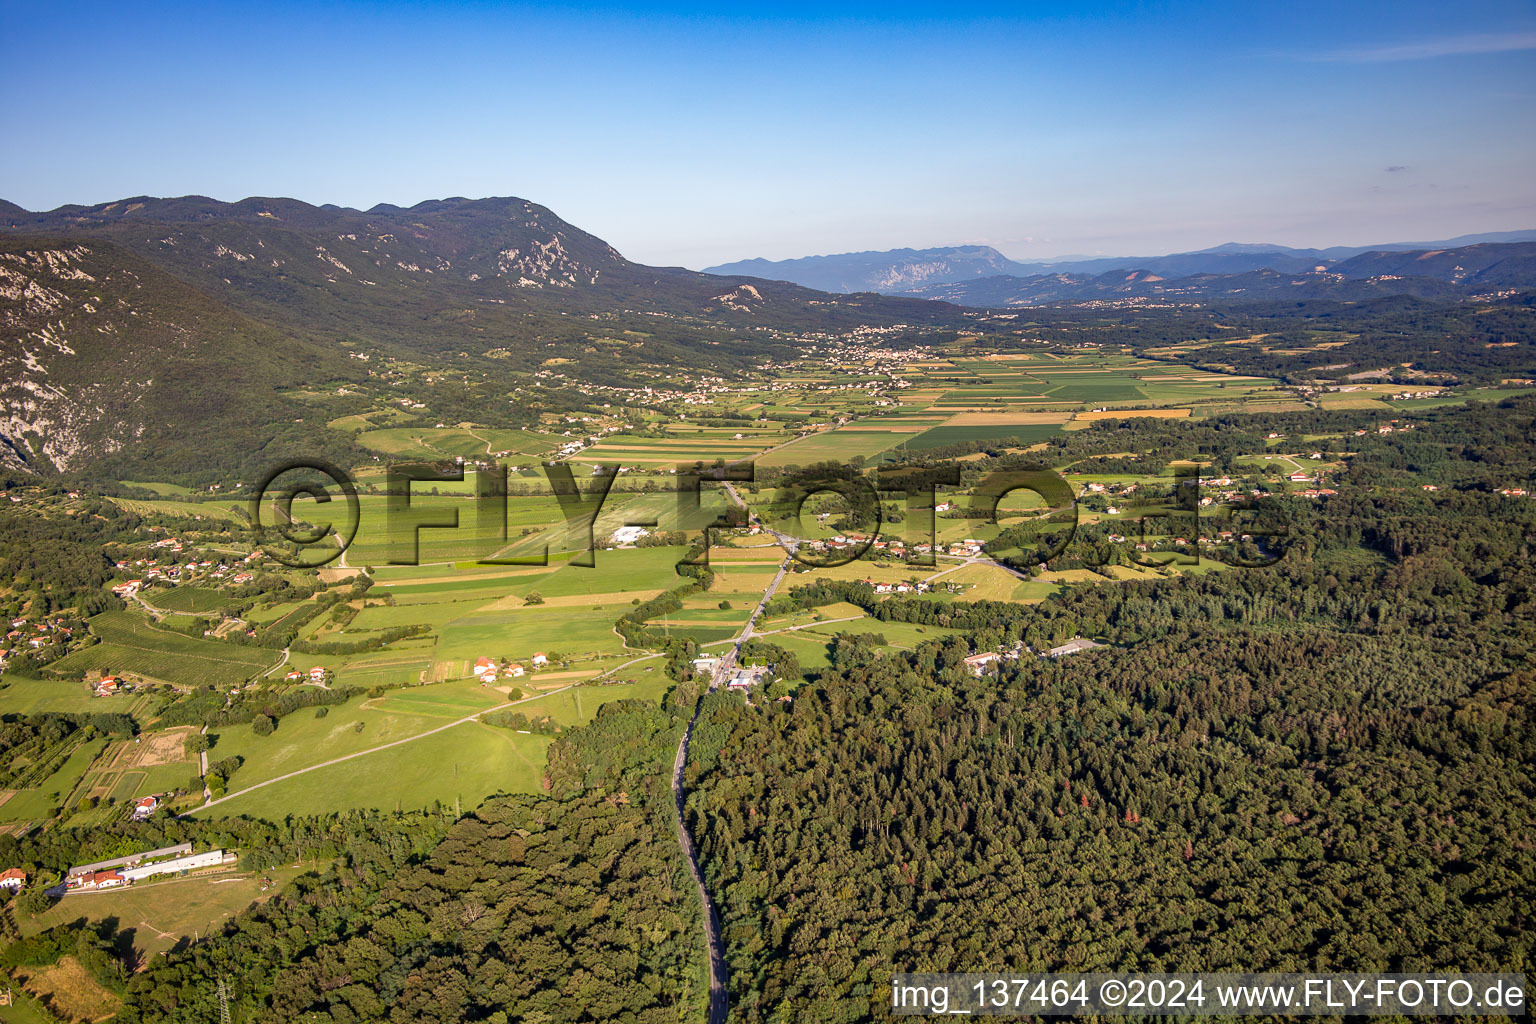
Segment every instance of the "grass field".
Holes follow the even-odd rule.
[[[76,681],[53,679],[36,680],[7,675],[0,691],[0,713],[25,715],[50,711],[71,714],[112,713],[137,714],[150,703],[146,697],[126,694],[107,698],[95,698],[87,684]]]
[[[98,1021],[111,1018],[121,1006],[121,999],[99,983],[74,956],[64,956],[53,965],[18,969],[15,976],[22,979],[27,990],[52,1007],[57,1014],[71,1020]]]
[[[806,466],[825,461],[846,462],[858,457],[869,460],[901,441],[908,434],[879,429],[861,429],[856,427],[820,432],[792,442],[760,457],[756,462],[765,466]]]
[[[254,791],[212,808],[207,814],[216,817],[248,815],[279,821],[294,814],[322,814],[348,808],[406,809],[431,807],[440,802],[451,807],[456,800],[471,808],[497,792],[540,792],[550,736],[519,733],[479,723],[465,723],[413,742],[332,765]],[[237,786],[247,781],[237,775]]]
[[[357,699],[331,709],[324,718],[304,710],[285,717],[274,734],[261,738],[246,726],[219,730],[211,757],[243,756],[245,763],[231,782],[236,791],[289,773],[416,735],[423,738],[324,767],[229,800],[208,812],[220,816],[250,814],[279,820],[288,814],[329,812],[349,807],[412,808],[459,800],[472,807],[494,792],[534,792],[541,788],[548,736],[520,733],[475,722],[461,723],[434,735],[421,735],[505,702],[503,694],[471,682],[453,682],[393,691],[379,698]],[[671,683],[662,673],[637,668],[627,673],[634,682],[558,690],[520,703],[514,708],[532,718],[547,716],[565,728],[589,721],[601,704],[620,699],[659,700]],[[536,677],[518,684],[531,687]]]
[[[494,502],[479,503],[468,494],[430,494],[435,485],[441,492],[446,485],[413,484],[410,513],[391,515],[384,497],[365,495],[359,499],[359,527],[346,556],[350,566],[409,564],[413,557],[421,564],[471,561],[503,554],[522,540],[524,529],[535,535],[557,530],[550,542],[558,551],[564,536],[565,516],[554,496],[512,496],[507,501],[504,520]],[[323,508],[317,508],[307,517],[316,525],[324,525]],[[456,525],[414,527],[415,523],[434,521],[453,523],[456,514]],[[609,499],[618,504],[618,495]]]
[[[93,923],[115,919],[121,932],[132,932],[132,946],[142,964],[173,947],[179,939],[209,932],[225,919],[271,897],[308,868],[288,866],[260,872],[231,871],[138,883],[125,889],[72,894],[55,903],[51,909],[35,918],[17,920],[24,936],[83,919]],[[263,893],[261,883],[263,875],[275,883]],[[2,1009],[0,1021],[7,1020]]]

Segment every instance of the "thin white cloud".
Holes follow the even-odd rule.
[[[1452,56],[1472,55],[1536,50],[1536,31],[1467,34],[1414,42],[1335,51],[1318,55],[1313,59],[1322,61],[1367,63],[1418,60]]]

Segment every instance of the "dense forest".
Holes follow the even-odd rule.
[[[1529,918],[1536,894],[1533,688],[1536,684],[1536,573],[1529,562],[1536,524],[1531,505],[1489,492],[1489,479],[1530,480],[1532,422],[1529,407],[1458,411],[1397,441],[1374,444],[1355,464],[1350,488],[1325,507],[1297,506],[1300,544],[1272,568],[1078,590],[1037,606],[977,603],[954,623],[974,631],[905,653],[854,647],[790,700],[750,708],[727,694],[708,697],[687,771],[690,822],[725,923],[735,1021],[863,1021],[882,1014],[889,974],[903,970],[1238,970],[1260,963],[1277,970],[1528,969],[1534,952]],[[1026,655],[979,679],[962,665],[970,651],[1022,640],[1037,647],[1076,635],[1098,636],[1108,647],[1054,660]],[[1450,494],[1391,488],[1412,470],[1449,483]],[[887,617],[930,622],[944,603],[914,600]],[[793,590],[783,603],[806,606],[859,594]]]

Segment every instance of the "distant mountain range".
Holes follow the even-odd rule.
[[[1311,270],[1283,271],[1265,267],[1232,273],[1200,273],[1169,277],[1148,269],[1118,269],[1097,273],[1055,273],[1024,276],[1000,275],[914,288],[907,293],[961,305],[992,308],[1137,299],[1229,306],[1264,302],[1330,300],[1357,302],[1397,295],[1446,300],[1491,296],[1501,292],[1536,288],[1536,241],[1399,252],[1371,251]]]
[[[1155,256],[1072,258],[1032,261],[1012,260],[987,245],[861,252],[775,261],[752,259],[707,268],[706,273],[743,275],[790,282],[828,292],[862,292],[947,298],[954,301],[1006,294],[1005,285],[979,285],[974,291],[940,287],[998,277],[1026,279],[1065,275],[1078,282],[1114,271],[1134,271],[1166,279],[1206,275],[1238,275],[1270,270],[1283,274],[1337,271],[1335,264],[1368,254],[1459,249],[1481,244],[1536,242],[1536,230],[1478,234],[1438,241],[1392,243],[1375,246],[1302,249],[1270,244],[1229,243],[1198,251]],[[1040,301],[1061,301],[1071,297],[1063,289],[1044,288],[1058,298]]]

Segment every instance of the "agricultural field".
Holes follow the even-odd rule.
[[[391,427],[365,430],[356,437],[360,445],[396,460],[418,459],[423,460],[494,458],[529,461],[554,451],[563,439],[557,436],[532,431],[460,426],[438,428],[416,427]]]
[[[117,673],[188,687],[207,685],[236,686],[277,663],[277,652],[199,639],[162,629],[132,611],[108,611],[89,619],[91,630],[102,642],[72,653],[50,667],[53,672],[63,675],[97,672]]]
[[[340,762],[243,794],[201,813],[215,817],[250,815],[279,821],[290,815],[323,814],[347,808],[374,808],[384,810],[427,808],[438,805],[473,807],[495,793],[538,792],[541,788],[550,735],[524,734],[472,721],[406,744]],[[237,790],[248,783],[238,772],[234,784]]]
[[[1108,414],[1121,409],[1181,408],[1198,411],[1201,406],[1241,406],[1247,403],[1295,397],[1268,379],[1208,372],[1181,365],[1137,358],[1121,351],[1087,355],[1062,356],[1043,353],[1025,360],[962,358],[910,366],[908,373],[915,387],[902,395],[904,401],[915,401],[929,412],[990,414],[1002,425],[1008,413],[1021,417],[1016,421],[1020,428],[1031,423],[1026,414],[1058,413],[1061,422],[1102,409]],[[950,426],[975,425],[951,420]]]
[[[613,435],[578,454],[581,460],[586,461],[657,468],[664,468],[701,462],[707,465],[719,460],[730,462],[747,458],[770,446],[786,440],[788,436],[777,432],[748,435],[741,431],[734,431],[730,436],[711,435],[695,432],[673,437],[643,437],[627,435]]]
[[[141,598],[158,610],[203,615],[218,613],[235,604],[227,595],[217,590],[194,586],[178,586],[170,588],[153,588],[141,593]]]
[[[158,495],[165,496],[187,495],[192,493],[191,489],[182,485],[167,482],[122,480],[118,482],[126,487],[152,491]]]
[[[1025,446],[1049,439],[1060,431],[1061,427],[1050,424],[1021,423],[1015,424],[991,423],[947,424],[923,432],[903,445],[906,449],[916,452],[960,443],[1005,438],[1015,439],[1020,445]]]
[[[113,809],[143,796],[158,795],[186,788],[188,781],[199,772],[197,759],[187,753],[187,740],[199,731],[190,725],[176,728],[144,733],[134,739],[114,740],[102,752],[79,781],[77,798],[94,798],[99,802],[96,810],[81,815],[81,824],[108,818],[114,813]]]
[[[244,523],[244,503],[227,500],[216,500],[204,502],[179,501],[167,499],[147,500],[119,498],[113,497],[111,501],[123,508],[143,516],[161,515],[190,518],[196,520],[214,520]]]
[[[78,743],[60,768],[36,786],[16,791],[0,805],[0,821],[39,821],[52,817],[56,809],[68,805],[83,776],[106,744],[107,740],[97,739]]]

